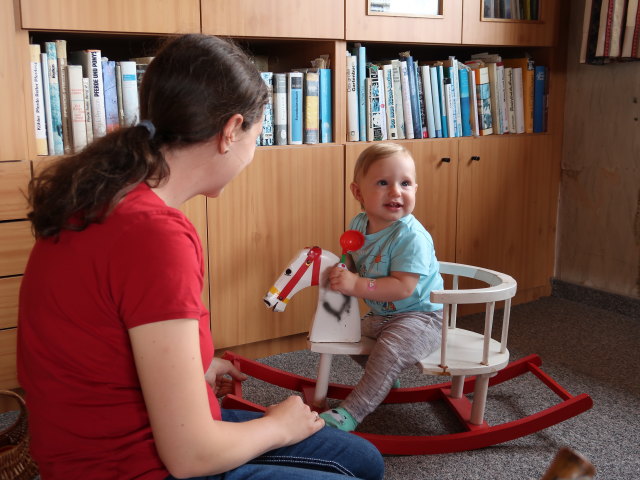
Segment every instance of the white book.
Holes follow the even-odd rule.
[[[301,145],[303,141],[303,82],[304,74],[301,72],[287,72],[287,89],[288,111],[287,121],[288,135],[288,143],[292,145]]]
[[[389,64],[382,65],[382,72],[384,80],[385,101],[386,107],[387,138],[391,140],[395,140],[399,138],[398,133],[393,84],[393,67]]]
[[[274,134],[274,140],[276,145],[288,145],[287,130],[287,81],[285,73],[274,73],[273,78],[273,86],[274,90],[273,97]]]
[[[126,127],[136,125],[139,121],[140,116],[139,99],[137,84],[136,61],[120,61],[121,83],[122,107],[123,122],[122,126]]]
[[[513,79],[512,82],[514,98],[516,126],[516,133],[525,133],[524,108],[522,73],[522,68],[512,68],[512,75]]]
[[[382,131],[382,140],[388,140],[387,116],[387,112],[385,92],[386,92],[385,86],[384,73],[381,67],[377,71],[378,82],[379,96],[381,119],[380,119]]]
[[[516,120],[514,99],[513,92],[513,82],[512,67],[505,67],[504,73],[505,87],[505,102],[507,106],[507,121],[509,133],[516,133]]]
[[[497,67],[498,95],[498,100],[500,108],[500,114],[502,129],[503,133],[509,133],[508,116],[508,110],[506,100],[505,91],[504,68],[504,64],[498,64]]]
[[[432,90],[432,84],[430,74],[430,67],[422,65],[420,68],[422,79],[423,96],[424,100],[428,138],[436,138],[435,123]]]
[[[55,155],[55,147],[53,135],[53,129],[51,109],[50,91],[48,77],[48,55],[45,53],[41,53],[41,62],[43,85],[43,95],[45,111],[46,133],[48,155]]]
[[[442,130],[442,122],[441,105],[439,92],[437,68],[438,67],[432,66],[429,67],[430,73],[431,85],[432,99],[434,119],[434,125],[436,132],[436,137],[439,138],[443,137]]]
[[[90,83],[90,92],[93,132],[93,137],[95,138],[103,136],[107,134],[105,106],[104,97],[104,90],[102,70],[101,51],[96,49],[90,49],[85,51],[84,62],[85,60],[84,71]]]
[[[117,62],[115,67],[116,73],[116,88],[117,92],[118,112],[118,122],[120,127],[125,126],[124,119],[124,112],[122,90],[122,72],[120,62]]]
[[[472,131],[472,135],[477,137],[479,134],[478,109],[477,99],[476,84],[475,74],[473,70],[469,68],[467,72],[469,76],[469,84],[471,104],[470,107],[470,118]]]
[[[460,85],[459,76],[459,72],[458,61],[454,56],[450,56],[449,59],[453,68],[452,75],[453,73],[453,92],[455,96],[455,116],[456,136],[462,136],[462,126],[461,103]]]
[[[66,77],[67,73],[67,44],[66,40],[56,40],[55,43],[57,59],[59,83],[60,106],[62,125],[64,153],[69,155],[73,150],[73,146],[71,118],[68,87],[68,81]]]
[[[396,122],[398,134],[398,139],[406,139],[405,121],[403,104],[404,105],[402,94],[402,79],[400,61],[396,59],[391,61],[392,70],[393,74],[392,79],[393,77],[392,83],[394,91],[394,101],[396,117]]]
[[[67,89],[69,101],[69,108],[72,136],[71,134],[73,152],[77,153],[83,149],[87,144],[86,127],[86,118],[82,67],[79,65],[67,65]]]
[[[41,54],[40,46],[36,44],[29,45],[30,51],[30,72],[32,92],[34,123],[34,130],[36,142],[36,151],[37,155],[48,155],[45,106],[43,97],[44,93],[42,79]]]
[[[357,79],[357,57],[348,54],[346,58],[346,67],[347,103],[347,141],[359,141],[359,121]]]
[[[444,85],[445,103],[447,115],[448,132],[450,138],[456,137],[456,127],[457,123],[455,95],[455,91],[452,82],[452,78],[446,78]]]
[[[407,65],[407,61],[400,61],[402,100],[405,130],[405,138],[410,139],[416,138],[413,126],[413,122],[409,86],[409,81]]]
[[[83,90],[84,98],[85,120],[85,129],[87,141],[87,145],[93,141],[93,125],[91,109],[91,104],[90,83],[88,78],[83,77]]]

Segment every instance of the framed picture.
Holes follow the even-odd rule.
[[[436,17],[442,15],[442,0],[368,0],[368,6],[367,15],[374,15],[399,16],[420,17]]]

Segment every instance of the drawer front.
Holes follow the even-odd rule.
[[[16,355],[17,333],[17,329],[13,328],[12,329],[0,330],[0,389],[12,389],[18,387],[16,368]]]
[[[0,277],[23,274],[31,248],[33,247],[34,241],[31,231],[31,224],[27,221],[20,221],[16,222],[10,222],[0,223]]]
[[[15,327],[17,325],[19,292],[22,276],[0,278],[0,329]]]
[[[0,162],[0,221],[26,218],[28,207],[26,196],[28,184],[31,176],[30,162],[22,161],[14,162]]]

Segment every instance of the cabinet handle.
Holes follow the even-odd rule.
[[[480,156],[472,156],[471,159],[473,161],[480,161]]]
[[[448,157],[443,157],[441,160],[441,162],[448,163],[452,162],[450,161],[452,160]]]

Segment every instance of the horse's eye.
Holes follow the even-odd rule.
[[[288,268],[287,268],[285,272],[285,275],[290,276],[291,276],[292,270]]]

